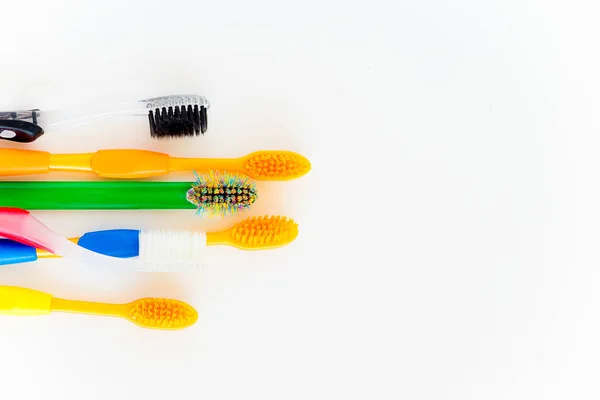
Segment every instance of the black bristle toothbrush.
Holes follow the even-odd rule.
[[[72,109],[58,110],[46,110],[34,109],[14,111],[0,111],[0,139],[20,143],[30,143],[38,139],[47,131],[58,132],[84,125],[97,121],[121,117],[144,117],[148,119],[150,136],[155,139],[192,137],[205,134],[208,128],[208,121],[207,112],[210,105],[208,100],[201,95],[171,95],[151,98],[137,101],[85,108],[76,111]]]

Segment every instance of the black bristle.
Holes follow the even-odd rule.
[[[203,135],[206,132],[207,128],[208,121],[207,120],[207,111],[206,107],[202,106],[200,112],[201,131]]]
[[[151,110],[150,110],[148,115],[149,119],[150,133],[153,138],[156,134],[156,126],[154,116],[154,112]]]
[[[200,128],[200,116],[198,104],[194,106],[193,116],[193,120],[195,128],[197,133]]]
[[[149,112],[148,116],[149,120],[151,137],[160,139],[163,138],[169,138],[195,136],[200,134],[204,134],[207,130],[207,110],[205,106],[200,107],[196,105],[171,106]]]
[[[192,121],[193,131],[196,135],[198,133],[193,122],[193,109],[191,105],[188,105],[186,111],[186,118],[188,121]]]

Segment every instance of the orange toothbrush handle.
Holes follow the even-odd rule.
[[[169,173],[169,155],[157,152],[142,150],[100,150],[91,159],[91,169],[101,177],[108,178],[131,179],[144,178],[153,177]]]
[[[169,173],[169,155],[152,151],[140,150],[101,150],[96,153],[76,154],[51,154],[47,152],[30,150],[10,149],[0,149],[0,176],[11,176],[41,174],[49,173],[51,171],[80,172],[94,172],[101,177],[106,178],[132,179],[153,177]]]
[[[50,153],[42,151],[11,149],[0,149],[0,176],[14,176],[21,175],[44,174],[50,172]]]

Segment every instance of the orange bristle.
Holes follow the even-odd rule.
[[[259,151],[249,155],[246,159],[244,166],[246,174],[260,180],[289,180],[301,177],[310,171],[311,165],[308,159],[294,152],[282,151]]]
[[[298,225],[291,219],[279,216],[252,217],[242,221],[235,225],[231,230],[232,239],[238,245],[248,249],[261,249],[279,247],[286,245],[295,240],[298,234]]]
[[[194,308],[187,304],[177,300],[158,298],[145,298],[136,301],[130,304],[129,315],[133,322],[142,327],[158,329],[182,329],[192,325],[198,320],[198,313]]]

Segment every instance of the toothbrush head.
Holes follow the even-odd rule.
[[[241,211],[247,210],[257,200],[257,192],[255,183],[245,176],[241,174],[213,171],[209,171],[208,173],[200,175],[196,174],[196,181],[188,191],[186,197],[188,201],[198,207],[197,214],[202,216],[207,215],[226,215],[235,214]]]
[[[183,329],[192,325],[198,320],[198,313],[194,308],[187,304],[177,300],[158,298],[142,298],[126,305],[127,312],[124,316],[132,322],[141,327],[148,328],[170,330]]]
[[[160,97],[144,100],[148,113],[151,137],[157,139],[197,136],[206,132],[208,120],[207,115],[207,111],[210,105],[207,99],[201,96],[193,95],[174,95]]]
[[[298,225],[291,219],[279,216],[265,216],[263,217],[251,217],[243,220],[227,230],[216,232],[173,231],[169,230],[145,230],[139,231],[139,258],[146,271],[175,271],[184,269],[195,269],[201,267],[208,259],[207,247],[215,245],[228,245],[243,250],[267,250],[284,246],[294,241],[298,235]]]
[[[244,157],[244,170],[247,175],[253,178],[261,180],[270,181],[292,180],[300,177],[308,173],[311,169],[311,165],[308,159],[301,155],[294,152],[286,151],[257,151]]]
[[[264,216],[260,217],[251,217],[240,222],[230,229],[230,237],[229,241],[232,245],[245,250],[259,250],[275,248],[284,246],[294,241],[298,235],[298,224],[292,219],[280,216]]]

